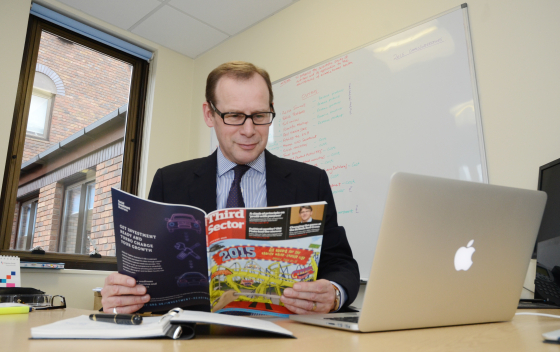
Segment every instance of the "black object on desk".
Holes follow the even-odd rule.
[[[60,295],[55,295],[53,296],[47,295],[42,291],[34,288],[24,287],[11,287],[7,288],[0,288],[0,303],[15,303],[26,304],[33,308],[33,310],[60,309],[66,308],[66,304],[65,297]],[[55,298],[58,297],[60,301],[58,304],[55,304]]]
[[[551,302],[545,299],[520,299],[520,301],[517,308],[520,309],[558,309],[559,307]]]
[[[90,320],[101,322],[113,323],[127,325],[140,325],[143,320],[142,316],[135,314],[91,314],[89,317]]]

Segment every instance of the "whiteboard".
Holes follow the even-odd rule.
[[[483,137],[468,23],[467,7],[463,5],[412,27],[360,48],[321,63],[273,83],[276,118],[271,126],[267,150],[276,155],[311,164],[327,171],[337,207],[339,224],[345,227],[349,241],[363,278],[368,278],[376,245],[391,175],[398,171],[480,182],[488,182]],[[212,150],[218,145],[214,135],[212,139]]]

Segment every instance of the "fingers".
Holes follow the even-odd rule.
[[[284,296],[289,298],[293,298],[311,301],[324,302],[334,301],[335,295],[334,289],[331,283],[326,280],[322,279],[314,282],[302,282],[294,284],[293,288],[288,288],[284,290]]]
[[[117,312],[123,314],[127,314],[135,312],[141,308],[146,303],[150,300],[150,296],[146,292],[146,287],[142,285],[137,285],[135,279],[131,277],[117,273],[113,273],[106,278],[105,285],[101,291],[102,299],[103,311],[107,313],[113,313],[113,309],[116,308]]]
[[[330,300],[330,296],[329,292],[322,293],[306,292],[302,292],[287,288],[287,289],[284,290],[284,296],[291,298],[301,299],[304,300],[321,302]]]
[[[101,291],[101,295],[104,297],[114,296],[129,295],[144,295],[146,292],[146,288],[142,285],[137,285],[133,287],[129,287],[117,285],[106,285]]]
[[[105,280],[105,286],[110,285],[117,285],[130,287],[134,287],[136,284],[136,280],[133,278],[129,276],[117,273],[112,273],[112,274],[108,276]]]
[[[128,314],[134,312],[140,309],[146,303],[150,301],[150,296],[146,294],[141,296],[113,296],[103,297],[102,300],[103,311],[107,313],[113,313],[113,308],[117,308],[117,313]]]
[[[296,306],[291,305],[284,303],[286,304],[284,304],[287,309],[296,314],[304,315],[307,314],[311,314],[315,313],[315,312],[300,308]],[[321,313],[323,313],[322,311]]]
[[[323,314],[327,313],[331,310],[332,304],[323,302],[316,302],[305,300],[287,298],[282,295],[281,300],[285,307],[291,311],[297,314]],[[315,302],[315,311],[313,308]]]
[[[293,289],[289,288],[284,290],[281,300],[287,309],[297,314],[327,313],[330,312],[334,304],[335,296],[334,289],[331,283],[326,280],[319,280],[314,282],[295,283]]]
[[[130,314],[136,312],[143,307],[143,304],[139,304],[130,306],[117,307],[115,308],[117,313],[120,314]],[[114,313],[113,308],[105,308],[105,305],[103,311],[105,313]]]
[[[300,282],[294,284],[293,289],[300,292],[309,292],[322,293],[327,292],[332,289],[332,285],[330,281],[323,279],[312,282]]]

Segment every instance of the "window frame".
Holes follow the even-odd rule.
[[[0,202],[0,255],[15,255],[26,261],[64,262],[66,268],[116,271],[116,257],[107,257],[97,258],[87,255],[50,252],[43,254],[33,254],[29,251],[10,250],[10,243],[14,212],[17,201],[17,193],[26,133],[27,122],[40,41],[42,31],[46,31],[120,60],[132,64],[132,73],[124,140],[124,147],[121,182],[121,189],[132,194],[137,194],[139,181],[143,125],[144,119],[149,67],[149,62],[111,47],[34,16],[30,15],[28,25],[17,92],[3,181]]]

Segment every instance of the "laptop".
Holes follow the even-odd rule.
[[[353,331],[370,332],[506,321],[513,319],[517,307],[546,202],[546,193],[536,191],[403,173],[397,173],[392,176],[375,253],[361,311],[357,313],[336,313],[317,315],[291,315],[290,319],[300,322]]]

